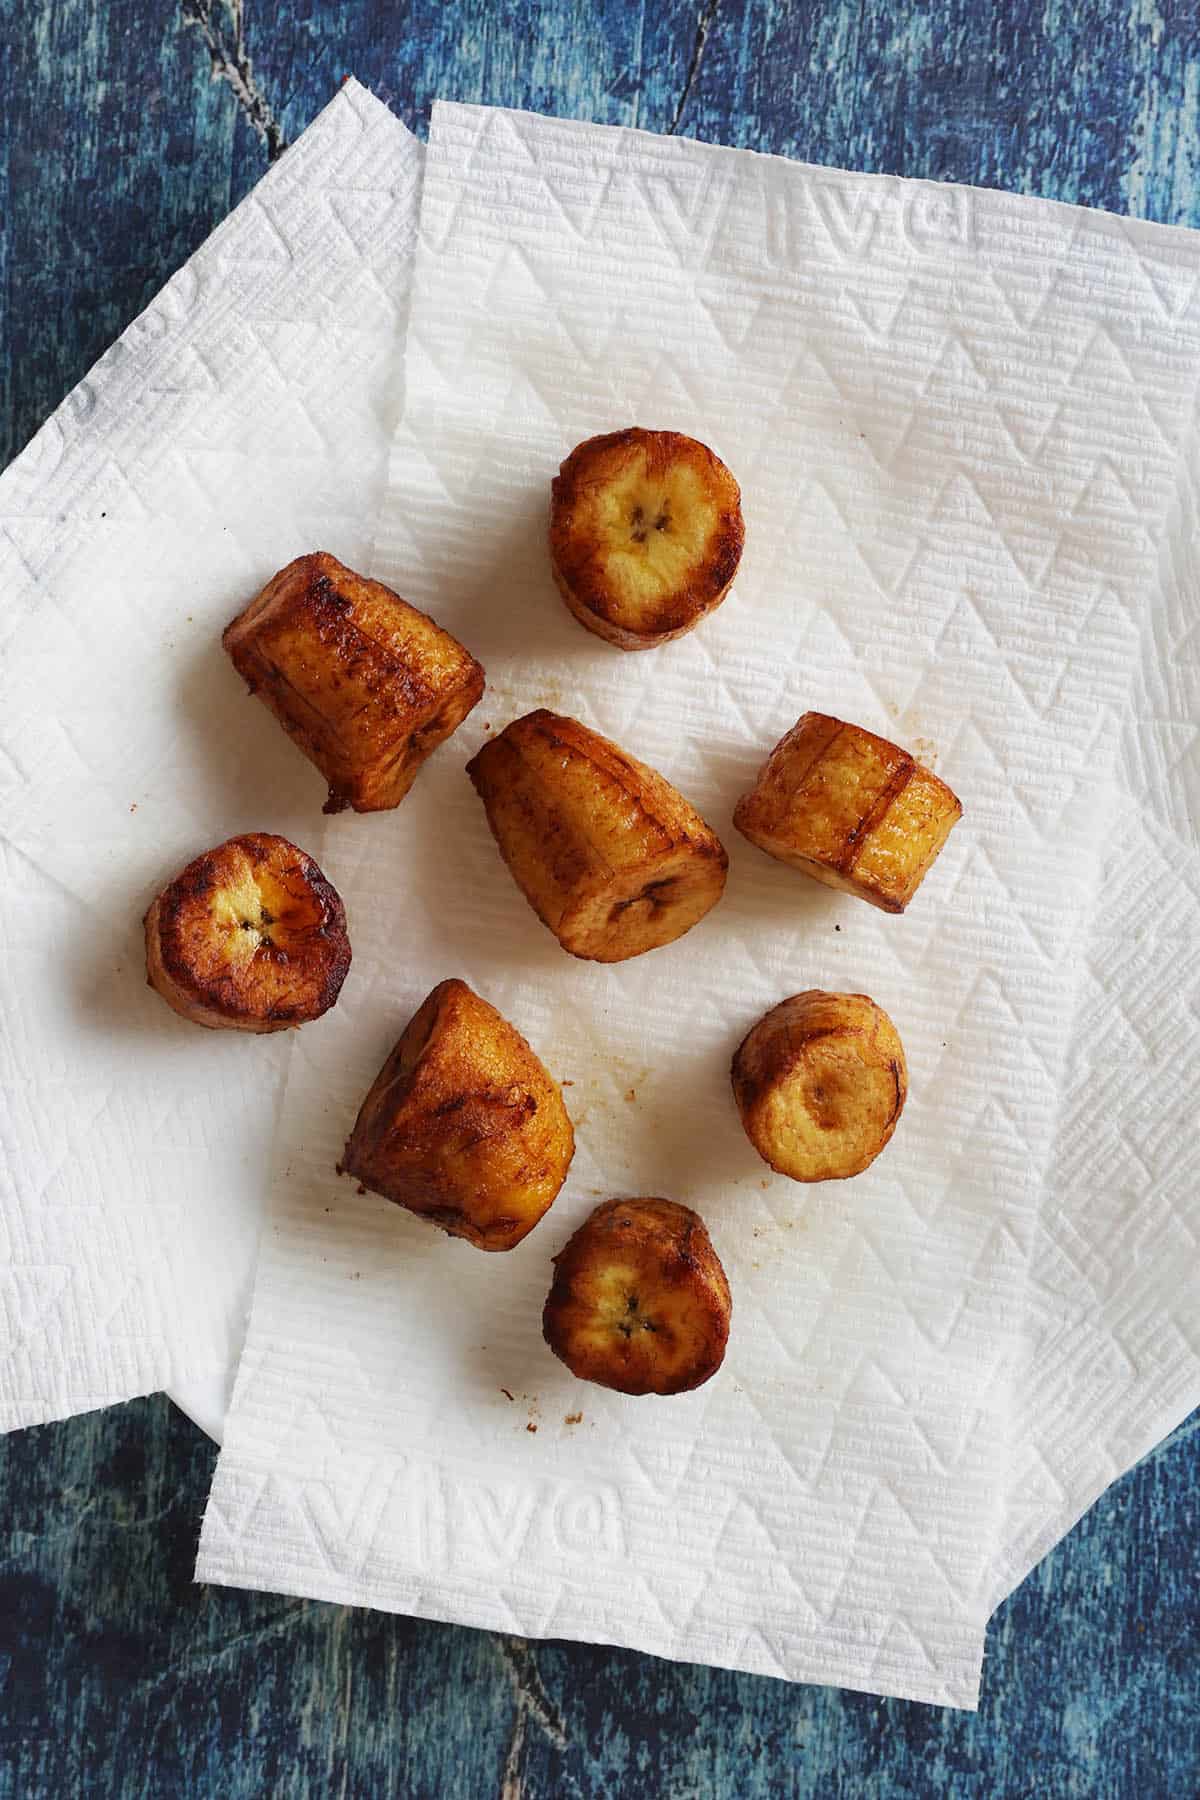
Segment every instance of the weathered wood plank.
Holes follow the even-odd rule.
[[[1109,1494],[1000,1612],[991,1629],[984,1705],[977,1716],[658,1661],[622,1651],[559,1643],[514,1650],[487,1634],[295,1600],[194,1586],[189,1575],[215,1449],[162,1397],[0,1440],[0,1796],[275,1796],[285,1800],[311,1795],[494,1796],[509,1758],[528,1800],[611,1794],[626,1799],[726,1795],[743,1800],[877,1796],[1149,1800],[1195,1794],[1200,1764],[1196,1421]]]

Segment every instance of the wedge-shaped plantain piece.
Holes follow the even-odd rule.
[[[711,828],[665,778],[574,719],[539,709],[516,721],[487,742],[467,766],[506,864],[536,913],[573,956],[613,963],[670,943],[692,928],[716,903],[724,889],[729,859]]]
[[[825,885],[851,893],[888,912],[903,912],[962,814],[961,803],[947,785],[900,747],[862,728],[810,711],[797,722],[771,753],[753,790],[741,798],[734,812],[734,824],[753,844]]]
[[[630,1395],[675,1394],[697,1388],[712,1377],[723,1361],[729,1333],[732,1300],[726,1275],[703,1221],[693,1210],[665,1198],[640,1198],[605,1202],[594,1211],[555,1258],[555,1277],[543,1311],[543,1334],[552,1351],[578,1376]]]
[[[907,1093],[907,1069],[901,1041],[891,1019],[868,996],[809,990],[779,1003],[754,1026],[735,1053],[731,1070],[734,1095],[745,1131],[762,1158],[778,1173],[803,1182],[848,1178],[863,1172],[875,1159],[894,1133]]]
[[[574,1152],[573,1129],[558,1086],[518,1030],[460,979],[449,979],[435,987],[409,1023],[363,1103],[340,1166],[367,1187],[485,1251],[510,1251],[538,1223],[560,1191]]]
[[[352,960],[342,901],[313,859],[286,839],[265,832],[238,836],[194,859],[155,899],[144,918],[148,982],[179,1015],[205,1027],[256,1033],[275,1032],[316,1019],[335,1003]]]
[[[456,639],[381,583],[356,574],[325,552],[300,557],[281,570],[223,633],[223,643],[236,668],[330,785],[326,812],[351,807],[360,813],[393,808],[404,798],[425,758],[456,729],[484,693],[484,670]]]
[[[553,576],[569,609],[582,625],[623,650],[644,650],[686,634],[723,600],[737,570],[745,537],[738,484],[725,464],[703,443],[673,431],[632,428],[585,440],[566,459],[552,485],[550,547]]]

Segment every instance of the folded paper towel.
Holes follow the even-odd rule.
[[[1007,1468],[1010,1386],[1086,923],[1098,873],[1110,767],[1200,364],[1196,242],[1187,234],[995,194],[816,170],[703,146],[472,108],[438,106],[431,141],[407,368],[408,397],[376,568],[461,635],[490,668],[491,693],[393,820],[334,821],[321,852],[351,907],[361,997],[297,1047],[283,1109],[273,1230],[265,1241],[251,1333],[202,1540],[199,1574],[544,1635],[592,1637],[779,1674],[973,1705]],[[640,963],[603,970],[568,964],[503,876],[460,763],[488,728],[537,703],[577,712],[674,777],[720,829],[773,739],[810,704],[932,748],[968,814],[908,917],[886,920],[800,882],[737,842],[727,900],[687,940]],[[330,1173],[359,1097],[425,987],[460,972],[516,1018],[569,1089],[581,1144],[568,1189],[541,1230],[498,1268],[374,1199],[338,1190]],[[743,481],[750,539],[736,594],[696,635],[652,656],[624,660],[579,631],[553,596],[543,546],[546,485],[563,450],[588,433],[632,419],[709,438]],[[734,1285],[735,1332],[723,1375],[697,1394],[664,1406],[573,1385],[538,1341],[548,1257],[601,1192],[671,1191],[705,1213]],[[850,1186],[804,1194],[762,1174],[740,1136],[726,1093],[727,1056],[752,1017],[784,993],[815,984],[869,989],[896,1018],[909,1050],[913,1094],[902,1129],[880,1164]]]
[[[1035,1352],[1021,1378],[994,1593],[1004,1593],[1109,1481],[1195,1403],[1200,1355],[1188,1326],[1196,1311],[1195,1173],[1177,1122],[1196,1101],[1197,922],[1200,881],[1191,851],[1200,804],[1194,757],[1196,512],[1193,461],[1186,466],[1180,515],[1165,544],[1166,607],[1145,618],[1143,669],[1127,734],[1125,794],[1098,894],[1065,1112],[1033,1256]],[[20,1423],[118,1399],[168,1380],[193,1411],[218,1426],[238,1344],[258,1216],[264,1115],[273,1116],[283,1045],[254,1046],[257,1084],[230,1089],[216,1042],[176,1043],[186,1055],[149,1121],[137,1114],[145,1063],[115,1058],[101,1015],[126,985],[100,995],[78,1043],[61,1027],[59,947],[87,930],[125,933],[130,921],[89,893],[84,910],[6,846],[8,993],[24,1047],[9,1176],[18,1199],[47,1181],[51,1204],[33,1230],[6,1207],[4,1423]],[[146,475],[177,440],[208,487],[217,527],[240,515],[247,556],[209,620],[198,582],[190,620],[217,626],[273,562],[278,498],[263,506],[263,542],[241,504],[249,465],[220,389],[205,389],[192,349],[214,360],[268,309],[272,352],[320,333],[334,353],[348,327],[360,353],[375,334],[373,379],[358,354],[343,361],[350,378],[304,392],[304,414],[337,445],[337,457],[299,457],[286,383],[304,388],[307,364],[285,361],[267,404],[282,428],[263,431],[252,454],[258,490],[294,492],[299,547],[307,547],[305,517],[331,521],[344,555],[364,555],[386,432],[383,374],[396,351],[420,147],[353,83],[100,366],[0,483],[0,551],[15,568],[19,626],[35,570],[52,605],[61,604],[55,568],[74,532],[97,561],[112,547],[79,497],[109,461],[97,510],[116,522],[113,488],[131,467],[159,535],[171,512]],[[1141,249],[1156,304],[1181,316],[1195,305],[1195,267],[1165,234]],[[72,1186],[77,1149],[56,1174],[45,1154],[63,1118],[75,1129],[81,1097],[99,1086],[100,1148],[88,1137],[87,1189]],[[392,311],[375,307],[354,280],[333,301],[325,283],[346,269],[347,242],[357,244],[385,285]],[[147,1001],[145,1050],[161,1052],[164,1020]],[[169,621],[177,570],[169,565],[155,599]],[[193,478],[172,498],[185,520],[197,512]],[[30,674],[28,638],[10,653],[13,679]],[[291,828],[313,844],[307,792]],[[207,835],[231,829],[218,801]],[[227,676],[214,656],[211,671],[218,704]],[[96,814],[112,866],[110,815]],[[288,756],[259,725],[266,755]],[[10,730],[5,747],[32,769]],[[242,384],[251,402],[262,366]],[[138,1186],[152,1161],[154,1190]],[[92,743],[93,774],[107,773]]]
[[[1104,1490],[1200,1403],[1200,1134],[1200,707],[1200,418],[1193,412],[1179,465],[1176,499],[1160,549],[1159,586],[1142,613],[1140,653],[1122,739],[1116,802],[1097,888],[1059,1126],[1031,1253],[1031,1288],[1016,1390],[1005,1511],[991,1584],[996,1601],[1009,1592]]]
[[[195,1388],[216,1413],[244,1323],[270,1140],[289,1043],[203,1033],[177,1019],[143,986],[140,917],[152,894],[195,853],[241,829],[270,828],[309,845],[320,817],[321,785],[260,708],[250,705],[220,650],[219,630],[277,566],[319,542],[353,561],[367,555],[393,428],[422,149],[388,110],[352,82],[157,297],[0,478],[0,555],[8,630],[0,686],[0,815],[6,1044],[5,1203],[0,1228],[0,1429],[40,1422],[168,1386]]]

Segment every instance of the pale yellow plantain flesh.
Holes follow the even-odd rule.
[[[427,756],[456,729],[484,691],[484,670],[456,639],[382,583],[360,576],[325,552],[300,557],[280,571],[223,633],[223,644],[239,673],[329,784],[326,812],[349,807],[362,813],[398,806]]]
[[[677,432],[634,428],[587,439],[567,457],[552,485],[550,536],[551,567],[562,597],[577,621],[624,651],[650,648],[686,634],[723,600],[736,573],[745,537],[738,484],[724,463],[706,445]]]
[[[535,912],[571,954],[589,960],[620,961],[670,943],[692,928],[716,903],[724,890],[728,858],[711,828],[667,780],[576,720],[540,709],[516,721],[484,745],[467,767],[504,860]]]
[[[209,1028],[268,1034],[316,1019],[335,1003],[352,960],[341,899],[311,857],[285,839],[268,833],[253,833],[232,839],[195,859],[156,898],[144,918],[148,982],[179,1015]]]
[[[906,908],[962,814],[962,805],[947,785],[900,747],[860,727],[814,712],[806,713],[771,752],[754,789],[739,801],[733,817],[737,829],[759,848],[823,884],[854,895],[885,911],[899,913]]]
[[[520,1242],[545,1214],[562,1186],[574,1152],[573,1129],[558,1086],[515,1026],[459,979],[440,982],[414,1015],[364,1101],[344,1153],[342,1169],[374,1191],[485,1251],[507,1251]]]
[[[555,1259],[555,1277],[543,1311],[543,1334],[552,1351],[579,1377],[630,1395],[677,1394],[700,1386],[715,1374],[725,1356],[732,1304],[727,1278],[703,1221],[691,1209],[661,1197],[608,1201],[596,1208]]]
[[[801,1182],[850,1178],[866,1169],[891,1139],[907,1096],[907,1068],[900,1038],[890,1018],[868,996],[810,990],[783,1001],[761,1018],[736,1050],[731,1072],[734,1096],[745,1131],[762,1158],[779,1173]]]

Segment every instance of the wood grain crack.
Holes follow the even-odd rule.
[[[225,81],[231,87],[238,104],[266,148],[269,163],[274,163],[288,146],[272,108],[258,86],[245,42],[243,0],[180,0],[184,26],[194,26],[200,31],[210,58],[212,79]]]
[[[498,1800],[522,1800],[523,1788],[522,1769],[527,1723],[532,1718],[555,1749],[565,1751],[568,1744],[566,1724],[560,1712],[546,1693],[534,1656],[527,1642],[519,1638],[496,1636],[495,1642],[506,1667],[516,1703],[514,1724],[502,1772]],[[573,1781],[569,1784],[574,1791],[576,1785]]]
[[[698,18],[696,34],[683,88],[670,124],[667,128],[666,135],[677,135],[683,114],[699,74],[710,30],[715,20],[721,0],[708,0]]]

